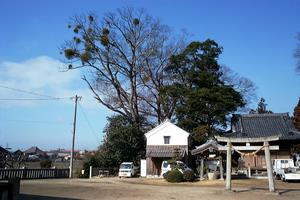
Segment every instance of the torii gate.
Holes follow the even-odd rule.
[[[254,154],[263,149],[264,149],[268,177],[269,187],[269,191],[271,192],[275,192],[275,189],[273,176],[271,159],[270,150],[279,150],[279,146],[269,146],[269,142],[272,141],[278,141],[280,136],[276,135],[278,136],[261,137],[255,138],[235,138],[225,137],[215,136],[216,140],[220,142],[226,142],[227,144],[226,148],[227,152],[226,163],[226,190],[231,190],[231,150],[242,151],[253,151]],[[248,145],[244,146],[238,146],[232,147],[232,143],[247,143],[245,144],[254,143],[258,143],[260,142],[265,144],[262,146],[252,146]]]

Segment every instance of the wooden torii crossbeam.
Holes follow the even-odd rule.
[[[278,141],[280,136],[276,135],[278,136],[261,137],[253,138],[238,138],[222,137],[218,136],[214,137],[216,138],[218,142],[226,142],[227,144],[226,148],[227,152],[226,163],[226,190],[231,190],[231,150],[245,151],[245,150],[249,151],[250,150],[255,150],[255,152],[264,149],[267,169],[268,178],[269,186],[269,191],[271,192],[275,192],[274,179],[273,181],[272,166],[271,159],[270,150],[278,150],[280,146],[269,146],[269,142],[274,141]],[[263,143],[263,146],[237,146],[233,148],[232,147],[232,143]]]

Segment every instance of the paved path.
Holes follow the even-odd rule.
[[[110,200],[114,199],[131,200],[135,199],[140,200],[149,200],[158,199],[165,200],[170,199],[174,200],[191,199],[191,200],[195,199],[216,200],[220,199],[225,200],[257,200],[262,199],[271,200],[275,200],[279,199],[284,200],[299,200],[300,192],[300,183],[284,183],[278,182],[277,185],[279,188],[280,195],[272,194],[268,193],[266,182],[266,180],[257,180],[253,181],[249,180],[238,180],[233,182],[233,187],[236,192],[225,192],[224,189],[223,182],[218,181],[214,182],[208,182],[208,181],[200,183],[172,184],[166,183],[162,180],[136,179],[101,178],[103,179],[95,179],[91,180],[77,179],[36,180],[22,181],[21,186],[21,194],[19,199],[26,200],[32,199],[35,200],[39,199],[44,200],[60,200],[64,199],[68,200],[87,199],[105,199]]]

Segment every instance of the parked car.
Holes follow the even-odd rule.
[[[295,180],[300,180],[300,169],[297,167],[295,167],[293,159],[276,159],[274,160],[273,161],[273,172],[276,178],[284,181]]]
[[[119,173],[118,174],[120,178],[123,177],[132,177],[136,175],[138,171],[138,167],[133,165],[135,164],[132,162],[124,162],[122,163],[121,164],[119,169]]]
[[[166,161],[163,161],[161,167],[161,176],[162,176],[167,172],[174,168],[175,167],[177,167],[179,170],[180,171],[183,173],[183,171],[189,170],[193,170],[189,168],[186,164],[181,161],[176,161],[173,165],[173,167],[171,163],[170,165],[170,162]]]

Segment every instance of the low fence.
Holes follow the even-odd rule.
[[[15,178],[24,179],[38,179],[57,178],[68,178],[69,176],[69,169],[0,169],[0,180],[6,180]]]
[[[90,172],[89,177],[92,178],[90,177],[101,176],[116,176],[118,174],[118,170],[120,169],[116,168],[102,168],[94,167],[90,167]]]

